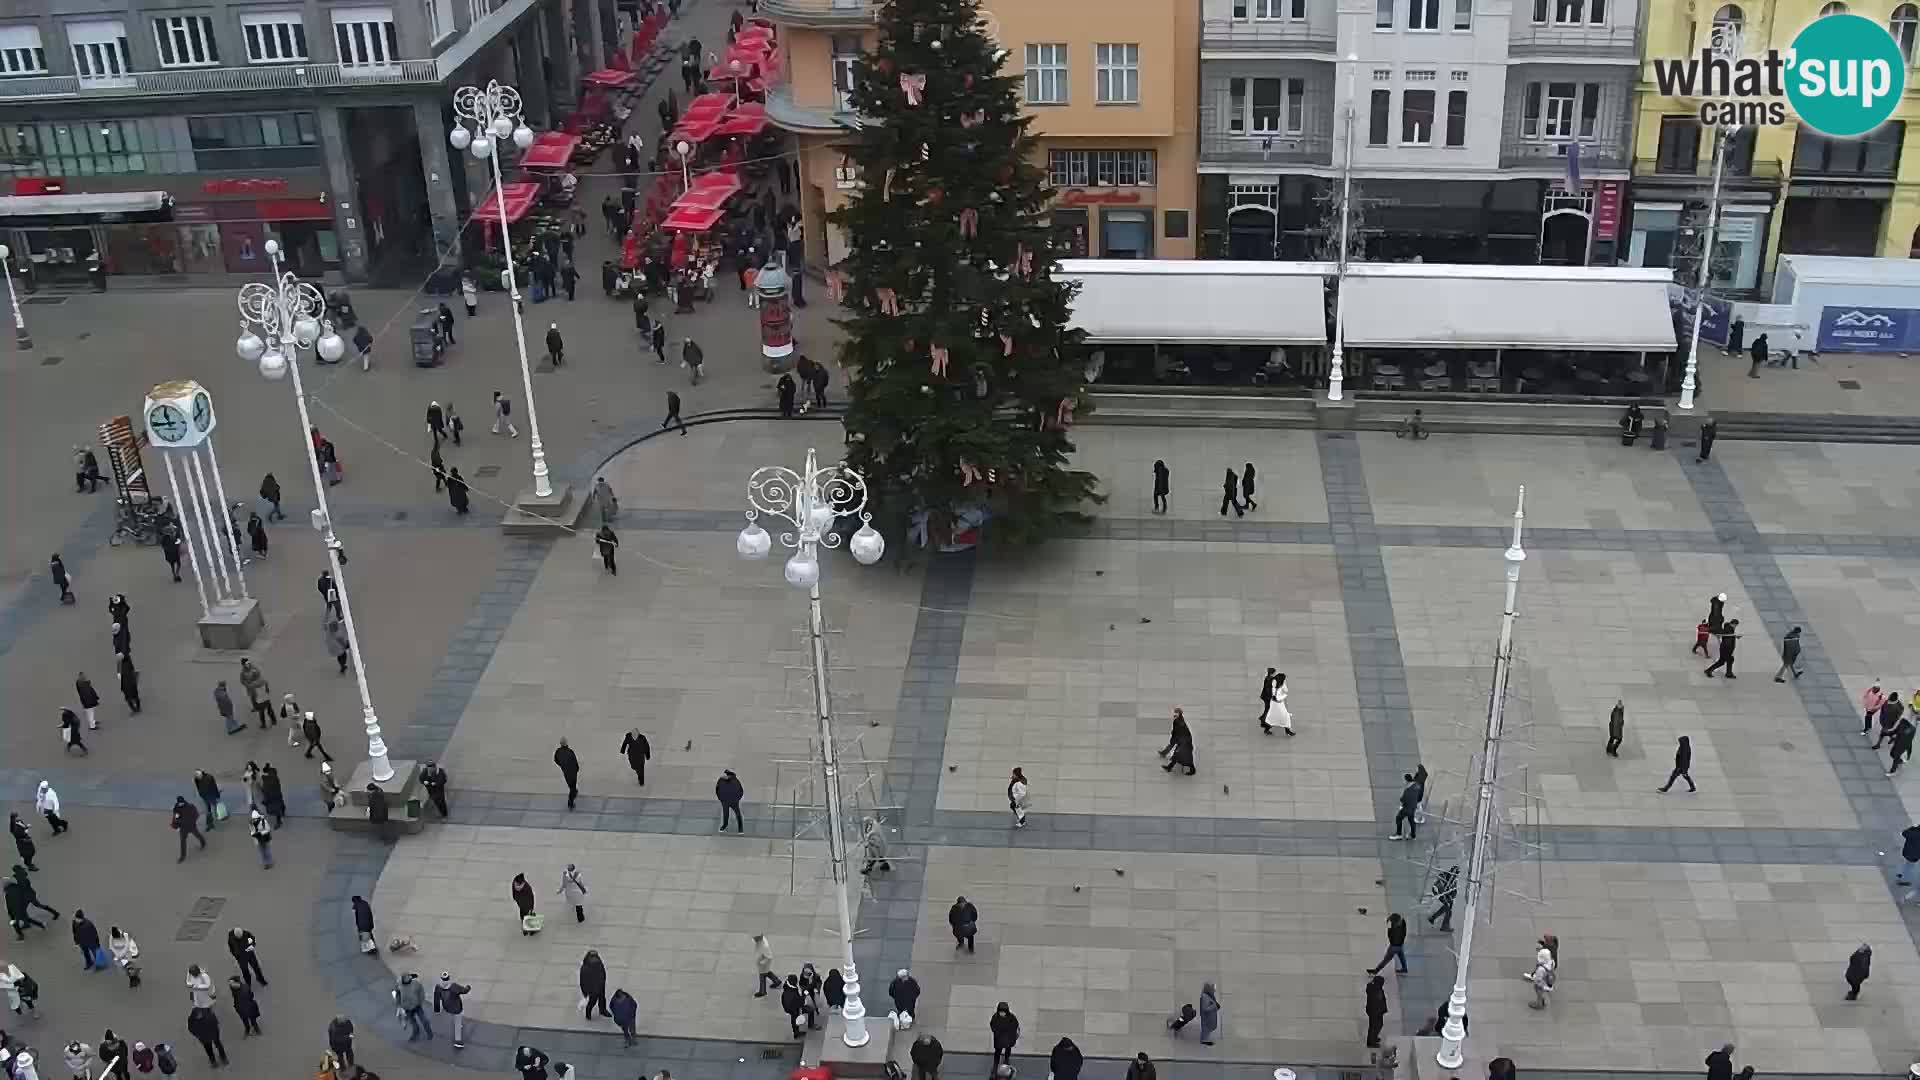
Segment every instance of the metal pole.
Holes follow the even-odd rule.
[[[850,873],[842,814],[841,793],[833,731],[824,622],[818,583],[810,587],[810,632],[816,708],[822,749],[825,793],[829,822],[829,844],[841,934],[843,939],[843,963],[846,998],[841,1012],[844,1025],[843,1042],[850,1047],[864,1046],[870,1039],[854,955],[854,923],[849,893]],[[812,501],[810,495],[803,503],[810,509]]]
[[[1721,189],[1726,149],[1733,129],[1719,135],[1716,143],[1705,245],[1700,257],[1689,347],[1678,406],[1682,410],[1693,410],[1697,385],[1697,358],[1717,236]]]
[[[1443,1043],[1434,1060],[1443,1068],[1456,1069],[1462,1065],[1468,1000],[1467,983],[1481,890],[1485,886],[1498,776],[1498,753],[1503,732],[1505,692],[1510,673],[1519,575],[1526,556],[1521,544],[1524,513],[1524,486],[1520,487],[1514,514],[1512,541],[1504,556],[1507,564],[1504,615],[1495,657],[1487,721],[1483,740],[1474,819],[1454,983],[1448,1002],[1448,1018],[1441,1031]]]
[[[1343,401],[1344,361],[1344,309],[1346,302],[1345,276],[1347,271],[1352,193],[1352,167],[1355,81],[1358,59],[1357,54],[1350,53],[1347,58],[1347,87],[1344,123],[1341,213],[1336,280],[1336,308],[1333,332],[1333,345],[1328,382],[1328,401]]]
[[[214,478],[216,489],[220,497],[223,513],[229,505],[224,488],[223,478],[219,467],[212,437],[210,434],[205,443]],[[239,583],[241,599],[251,598],[242,568],[244,561],[238,546],[238,539],[230,528],[227,534],[233,545],[236,577]]]
[[[33,349],[34,344],[25,324],[22,308],[15,289],[11,273],[10,251],[6,245],[0,245],[0,268],[4,269],[8,293],[15,329],[17,347],[24,351]]]
[[[186,475],[190,494],[195,500],[198,521],[218,585],[216,595],[221,603],[229,602],[233,597],[233,587],[227,576],[227,549],[218,542],[221,528],[231,529],[223,512],[215,521],[208,506],[210,499],[203,472],[199,468],[198,458],[190,453],[183,471]]]
[[[191,540],[190,531],[183,530],[182,538],[187,548],[196,587],[203,610],[203,617],[210,617],[210,611],[205,584],[202,578],[198,555]],[[165,465],[169,483],[173,493],[173,501],[176,507],[183,506],[172,455],[162,450],[159,455]]]

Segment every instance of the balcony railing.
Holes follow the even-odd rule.
[[[868,27],[876,24],[880,5],[872,0],[761,0],[759,8],[761,13],[776,21],[802,26],[823,28],[842,27]]]
[[[371,85],[434,84],[441,80],[435,60],[406,60],[384,65],[347,65],[320,63],[262,66],[205,68],[136,72],[125,78],[107,83],[70,76],[46,76],[0,80],[0,99],[58,98],[85,95],[92,97],[147,97],[287,90],[346,88]]]
[[[1508,53],[1516,59],[1525,56],[1597,56],[1636,60],[1639,55],[1637,28],[1632,26],[1619,26],[1579,24],[1547,25],[1519,22],[1512,26]]]
[[[1671,161],[1658,159],[1638,158],[1634,160],[1633,173],[1640,177],[1681,179],[1692,178],[1710,182],[1712,172],[1711,159],[1700,161]],[[1784,176],[1783,162],[1776,159],[1750,161],[1743,166],[1730,161],[1725,168],[1723,180],[1729,182],[1752,180],[1779,182]]]
[[[1335,48],[1335,35],[1331,27],[1316,27],[1303,20],[1231,20],[1209,19],[1203,21],[1201,41],[1202,49],[1222,51],[1257,51],[1283,49],[1332,53]]]
[[[1249,135],[1210,132],[1201,134],[1200,156],[1205,162],[1240,164],[1302,164],[1327,166],[1331,164],[1332,136],[1325,134],[1302,134],[1258,133]]]
[[[1569,143],[1562,141],[1540,141],[1509,136],[1503,139],[1501,149],[1501,167],[1506,168],[1564,168]],[[1626,143],[1624,138],[1616,142],[1580,141],[1579,146],[1581,168],[1586,169],[1625,169],[1631,159]]]

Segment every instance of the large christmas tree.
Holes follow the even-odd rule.
[[[995,541],[1021,543],[1045,539],[1066,522],[1086,520],[1085,505],[1103,501],[1092,474],[1068,468],[1071,426],[1089,412],[1081,334],[1067,327],[1074,284],[1056,279],[1057,255],[1043,215],[1051,193],[1019,105],[1019,79],[1001,73],[1006,53],[983,30],[976,0],[892,0],[883,7],[878,45],[856,68],[851,100],[865,123],[848,151],[864,180],[859,192],[831,219],[848,232],[850,253],[842,267],[847,337],[839,353],[850,375],[849,462],[867,476],[883,516],[896,526],[924,512],[936,542],[969,510],[986,509]]]

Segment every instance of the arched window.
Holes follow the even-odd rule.
[[[1717,36],[1723,31],[1737,39],[1744,33],[1744,14],[1741,8],[1734,4],[1725,4],[1718,9],[1713,18],[1713,26]]]
[[[1909,63],[1913,62],[1916,37],[1920,35],[1920,8],[1911,3],[1903,3],[1895,8],[1889,20],[1889,29]]]
[[[1834,0],[1824,5],[1819,13],[1821,17],[1849,13],[1849,7],[1841,0]]]

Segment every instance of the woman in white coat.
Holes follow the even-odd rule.
[[[577,922],[584,923],[584,901],[587,895],[587,889],[575,864],[570,863],[562,873],[560,888],[556,891],[564,897],[564,902],[575,910]]]
[[[1291,713],[1287,705],[1288,691],[1285,673],[1276,673],[1272,695],[1272,706],[1269,715],[1277,718],[1277,725],[1290,737],[1295,734]],[[1272,727],[1268,727],[1269,734]]]
[[[69,828],[68,822],[61,816],[59,798],[49,781],[43,780],[38,785],[35,804],[38,811],[42,813],[49,824],[54,835],[59,835]]]

